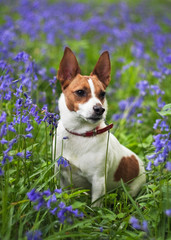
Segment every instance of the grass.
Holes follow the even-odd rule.
[[[165,212],[171,208],[171,173],[166,167],[166,163],[170,161],[170,111],[165,111],[171,106],[159,106],[160,96],[166,104],[170,104],[170,74],[165,74],[163,70],[159,69],[159,60],[165,59],[167,53],[169,54],[169,40],[170,25],[166,25],[162,18],[163,14],[160,10],[160,6],[165,10],[168,17],[168,3],[164,4],[160,1],[151,2],[152,9],[148,16],[155,17],[162,30],[158,32],[154,28],[154,22],[149,25],[145,22],[148,11],[141,9],[144,13],[137,15],[134,9],[141,1],[129,2],[129,9],[132,23],[143,22],[143,31],[150,29],[148,37],[137,31],[128,41],[122,43],[116,42],[117,36],[111,41],[107,38],[111,33],[102,34],[91,29],[79,39],[70,33],[66,33],[65,38],[56,37],[55,44],[48,44],[47,39],[47,33],[37,29],[38,37],[32,40],[29,34],[35,25],[27,33],[19,28],[18,19],[27,19],[25,23],[25,29],[30,20],[26,16],[32,17],[34,12],[33,8],[26,4],[26,8],[16,13],[14,8],[15,4],[12,8],[4,3],[4,9],[0,18],[0,34],[4,37],[0,39],[0,58],[10,66],[5,66],[0,62],[0,146],[1,175],[0,180],[0,239],[6,240],[43,239],[47,240],[60,239],[114,239],[133,240],[144,239],[167,240],[171,239],[170,215]],[[57,159],[53,160],[52,147],[52,141],[55,122],[54,117],[58,113],[57,102],[61,91],[59,83],[53,80],[61,58],[63,54],[63,47],[67,45],[75,52],[78,57],[83,74],[90,74],[103,48],[104,44],[111,48],[110,52],[112,68],[111,81],[107,91],[107,96],[109,108],[107,118],[108,123],[114,122],[113,133],[121,143],[138,154],[147,168],[149,161],[148,156],[155,153],[159,154],[163,152],[165,148],[169,149],[165,159],[155,165],[156,156],[152,161],[151,171],[146,171],[147,182],[135,198],[130,197],[127,187],[122,182],[121,186],[106,194],[103,199],[104,205],[100,208],[91,208],[90,193],[87,189],[64,189],[62,193],[54,192],[56,188],[60,189],[59,178],[59,173],[54,173],[54,166]],[[90,9],[76,20],[82,17],[88,21],[89,16],[96,15],[103,19],[106,29],[113,26],[107,17],[111,15],[107,10],[112,9],[111,0],[106,3],[93,3],[94,9],[93,15]],[[61,202],[68,206],[72,206],[72,211],[65,213],[67,217],[65,221],[60,220],[62,216],[53,215],[50,211],[59,206]],[[128,15],[126,10],[115,3],[118,8],[115,16],[120,21],[118,29],[123,29],[130,20],[123,17]],[[150,56],[150,61],[142,57],[136,57],[131,50],[137,40],[144,44],[144,49],[141,55],[145,53]],[[36,16],[41,16],[47,7],[47,12],[51,11],[46,20],[53,20],[53,10],[43,3],[36,8]],[[161,46],[159,54],[152,38],[153,34],[157,37],[166,36],[165,48]],[[72,22],[74,14],[63,12],[64,23]],[[150,86],[143,91],[136,85],[142,80],[146,80]],[[27,60],[22,57],[18,60],[13,60],[20,51],[26,51],[29,55]],[[156,119],[166,123],[168,128],[160,126],[153,128]],[[129,222],[132,216],[137,218],[139,229]],[[32,189],[36,190],[35,199],[31,201],[28,196]],[[5,27],[5,15],[11,15],[13,23],[9,22]],[[154,70],[163,74],[161,78],[155,77]],[[162,134],[160,141],[154,144],[157,135]],[[163,144],[162,140],[166,142],[157,153],[158,144]],[[11,99],[5,99],[6,94],[11,92]],[[40,200],[44,203],[39,209],[37,205]],[[78,215],[83,213],[85,217],[77,216],[75,209],[78,209]],[[121,110],[121,104],[123,100],[126,107]],[[116,120],[115,114],[122,114],[120,118]],[[145,222],[148,226],[148,230],[142,227]],[[158,86],[158,90],[152,90],[153,85]],[[170,64],[164,64],[165,68],[170,69]],[[2,143],[2,139],[7,139],[8,143]],[[47,103],[47,110],[41,108]],[[65,2],[61,10],[66,10]],[[22,18],[22,12],[26,11],[24,18]],[[26,131],[31,125],[34,129]],[[51,193],[43,193],[49,189]],[[48,201],[52,203],[48,209]],[[10,35],[13,31],[17,36]],[[77,29],[78,34],[83,29]],[[137,101],[142,97],[142,103]],[[62,36],[62,27],[59,31]],[[74,27],[78,28],[76,21]],[[48,114],[56,112],[53,116]],[[96,29],[102,23],[97,24]],[[2,117],[5,111],[6,116]],[[21,1],[18,6],[22,6]],[[123,40],[124,36],[118,40]]]

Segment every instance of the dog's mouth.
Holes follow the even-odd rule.
[[[102,116],[95,116],[87,118],[87,122],[88,121],[94,122],[94,123],[99,121],[102,120]]]

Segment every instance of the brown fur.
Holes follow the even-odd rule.
[[[138,176],[139,172],[139,166],[138,161],[134,155],[133,155],[129,157],[124,157],[122,158],[118,167],[114,175],[114,181],[120,181],[122,178],[124,182],[129,182]]]
[[[102,83],[97,80],[99,79],[95,76],[83,76],[79,74],[77,74],[77,75],[71,82],[63,92],[64,92],[66,103],[67,106],[70,111],[77,111],[79,107],[79,104],[82,104],[86,102],[92,97],[91,95],[91,91],[89,86],[88,79],[91,78],[95,87],[95,94],[98,99],[102,102],[102,104],[104,103],[104,99],[100,99],[99,97],[101,92],[105,90]],[[78,90],[82,90],[86,91],[86,95],[84,97],[80,97],[75,94],[75,92]]]

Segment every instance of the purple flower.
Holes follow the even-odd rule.
[[[162,78],[162,73],[157,71],[153,71],[152,74],[154,77],[158,78]]]
[[[56,195],[54,193],[49,200],[47,202],[47,208],[49,208],[50,210],[51,204],[52,203],[57,201]]]
[[[30,200],[31,201],[35,202],[36,201],[39,199],[40,195],[41,194],[37,193],[35,189],[32,189],[31,191],[27,193],[27,195]]]
[[[3,176],[4,174],[4,172],[0,166],[0,176]]]
[[[160,126],[162,131],[165,131],[163,130],[168,131],[169,131],[169,127],[167,123],[165,123],[167,122],[163,120],[162,122],[161,120]]]
[[[3,152],[5,156],[7,153],[9,153],[9,152],[12,148],[12,146],[10,146],[4,151]]]
[[[155,131],[158,127],[161,120],[162,119],[156,119],[156,121],[154,125],[153,124],[153,129],[155,129]]]
[[[146,232],[148,232],[148,222],[144,220],[142,224],[142,230]]]
[[[7,129],[6,124],[3,124],[0,131],[0,138],[1,138],[7,134]]]
[[[59,167],[59,165],[63,165],[64,167],[68,167],[69,165],[69,164],[68,160],[61,156],[57,161],[58,165]]]
[[[20,84],[19,88],[16,89],[16,93],[13,94],[17,97],[17,98],[21,96],[20,95],[22,92],[23,86],[21,85]]]
[[[66,203],[60,202],[58,206],[62,209],[65,208],[66,205],[64,204]]]
[[[23,151],[24,152],[19,152],[15,155],[22,158],[24,158],[25,156],[25,152]],[[26,151],[26,160],[27,158],[28,160],[31,155],[33,153],[29,151]]]
[[[4,99],[8,101],[12,99],[11,98],[12,92],[10,91],[6,93],[4,97]]]
[[[27,62],[29,60],[29,56],[26,52],[22,51],[23,52],[19,52],[14,58],[15,61],[20,62],[18,61]]]
[[[144,220],[142,223],[142,225],[139,220],[133,216],[130,218],[130,223],[132,226],[134,228],[138,230],[141,230],[147,233],[148,231],[148,225],[147,221]]]
[[[26,127],[25,131],[30,132],[33,128],[33,126],[29,123],[28,122],[27,129]]]
[[[43,195],[47,197],[48,197],[52,194],[50,190],[49,189],[44,191],[43,190]]]
[[[2,165],[6,164],[6,160],[8,160],[10,163],[13,159],[13,156],[9,156],[6,152],[6,151],[3,152],[4,154],[2,162]],[[9,149],[8,148],[8,150],[9,150]]]
[[[169,171],[171,171],[171,162],[167,162],[165,167],[167,167],[165,168]]]
[[[119,103],[119,107],[121,111],[124,111],[127,107],[129,104],[126,100],[121,100]]]
[[[57,198],[57,197],[55,193],[61,194],[61,189],[56,189],[52,194],[50,190],[43,191],[42,193],[37,191],[34,189],[31,190],[31,191],[27,193],[28,198],[37,205],[34,206],[34,207],[37,211],[42,207],[43,207],[49,210],[50,213],[58,217],[59,221],[62,223],[64,223],[65,219],[68,223],[72,223],[73,222],[71,218],[72,217],[82,217],[84,216],[83,213],[78,214],[78,209],[73,210],[71,204],[70,206],[66,206],[66,204],[60,200],[62,198]]]
[[[16,100],[16,104],[15,105],[17,110],[21,108],[22,106],[23,100],[24,99],[20,98]]]
[[[139,84],[138,82],[136,86],[140,91],[140,95],[145,96],[147,93],[147,89],[149,89],[149,85],[148,81],[144,80],[140,81]]]
[[[15,128],[13,127],[13,123],[10,123],[8,126],[8,130],[12,132],[16,132]]]
[[[165,214],[169,217],[171,217],[171,209],[167,209],[166,211],[165,209]]]
[[[61,188],[59,189],[55,189],[54,192],[61,194],[62,193],[62,189]]]
[[[152,169],[152,163],[153,162],[149,161],[146,168],[147,171],[151,171]]]
[[[6,122],[6,116],[7,116],[6,112],[2,112],[1,116],[0,117],[0,123],[5,122]]]
[[[58,208],[56,207],[53,209],[49,211],[54,215],[55,215]]]
[[[48,126],[51,125],[56,128],[57,128],[59,116],[57,114],[48,112],[47,110],[47,106],[45,106],[42,108],[42,112],[45,112],[45,117],[44,115],[43,121],[44,121],[48,123]]]
[[[40,230],[36,230],[34,231],[30,231],[26,233],[27,240],[42,240],[41,235],[42,237],[42,234]]]
[[[134,228],[138,230],[142,229],[141,228],[141,226],[138,219],[133,216],[130,218],[130,223],[133,227]]]
[[[60,222],[63,224],[66,218],[65,213],[65,209],[62,209],[58,211],[57,216]]]
[[[32,133],[28,133],[30,134],[26,134],[25,137],[28,138],[33,138],[33,137]]]
[[[2,139],[1,141],[0,139],[1,144],[7,144],[9,142],[3,138]]]

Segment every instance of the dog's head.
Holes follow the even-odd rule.
[[[110,74],[111,68],[109,54],[107,51],[103,52],[100,57],[95,66],[93,71],[89,76],[81,75],[79,66],[76,58],[72,51],[66,46],[63,57],[60,63],[59,69],[57,75],[57,79],[61,82],[62,91],[64,95],[67,108],[71,111],[76,113],[81,118],[90,123],[95,123],[100,121],[105,118],[106,112],[106,108],[107,106],[105,96],[105,90],[108,85],[110,81]]]

